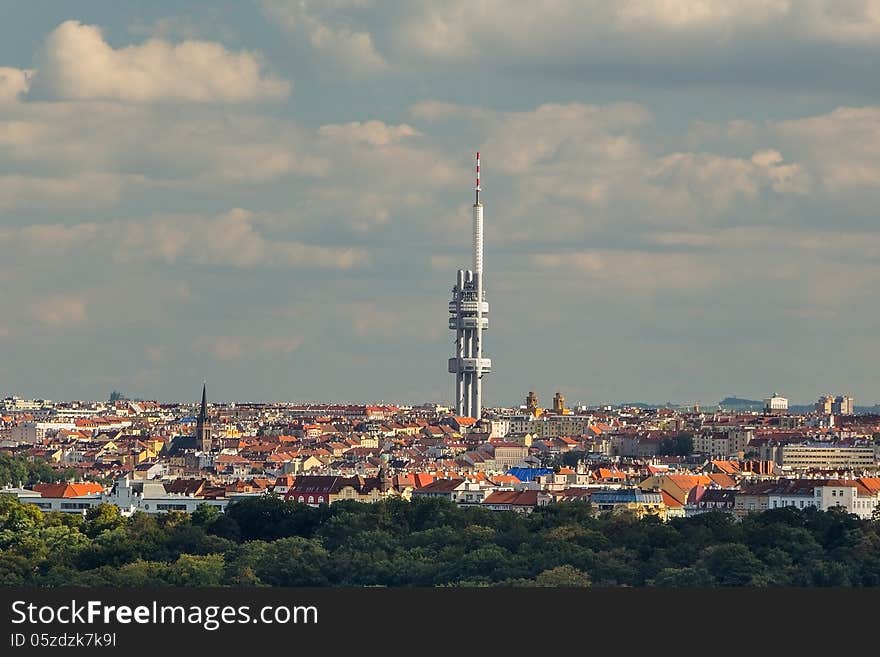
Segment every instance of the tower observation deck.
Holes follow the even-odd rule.
[[[452,299],[449,304],[449,328],[455,332],[456,355],[448,360],[448,372],[455,374],[455,388],[456,410],[458,415],[480,419],[482,408],[482,377],[491,371],[491,359],[484,357],[482,347],[483,333],[488,327],[488,305],[483,287],[483,206],[480,199],[480,156],[479,151],[476,155],[476,175],[475,202],[473,206],[473,270],[457,270],[456,286],[452,290]]]

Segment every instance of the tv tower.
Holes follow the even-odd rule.
[[[473,206],[473,270],[458,270],[456,284],[452,291],[452,299],[449,305],[449,328],[456,332],[456,356],[448,360],[448,372],[455,374],[455,388],[456,410],[458,415],[480,419],[482,408],[482,376],[491,371],[491,359],[483,357],[482,343],[484,330],[488,329],[488,304],[485,300],[482,277],[483,271],[483,208],[480,198],[480,153],[476,152],[476,173],[475,202]]]

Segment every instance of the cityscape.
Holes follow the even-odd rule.
[[[518,407],[483,409],[483,377],[492,371],[492,360],[483,356],[483,333],[488,327],[488,306],[483,285],[484,216],[481,198],[480,153],[476,153],[473,217],[473,269],[458,269],[450,307],[449,328],[455,332],[456,355],[448,360],[448,372],[455,376],[452,405],[243,403],[209,404],[206,381],[198,405],[127,399],[115,390],[107,402],[56,402],[8,397],[3,400],[0,447],[9,459],[44,462],[62,481],[6,482],[0,491],[43,510],[82,514],[108,503],[127,516],[133,513],[194,512],[203,504],[221,511],[238,500],[269,495],[311,507],[351,500],[372,503],[394,497],[405,500],[434,499],[496,511],[530,513],[548,504],[586,502],[595,513],[624,513],[666,521],[711,512],[725,512],[741,519],[746,514],[787,507],[841,511],[866,519],[880,519],[880,414],[856,414],[853,396],[823,394],[807,412],[792,412],[787,398],[774,392],[754,411],[752,401],[730,398],[713,409],[690,407],[567,406],[563,392],[557,391],[546,409],[533,389]]]
[[[392,497],[405,500],[441,498],[459,505],[526,513],[552,503],[589,502],[593,511],[655,516],[664,521],[720,510],[740,519],[746,514],[784,507],[844,510],[865,519],[877,518],[880,501],[880,415],[854,414],[852,396],[821,395],[810,412],[791,413],[786,399],[776,393],[764,400],[762,409],[668,407],[664,408],[567,406],[565,396],[557,391],[546,409],[532,390],[519,407],[486,409],[480,419],[458,415],[450,405],[426,404],[420,406],[269,403],[209,403],[206,384],[199,404],[116,399],[105,402],[56,402],[4,398],[0,444],[8,463],[14,459],[45,463],[60,482],[3,482],[3,492],[44,510],[81,514],[102,504],[113,504],[126,516],[136,512],[196,511],[203,504],[222,510],[237,500],[270,495],[313,506],[348,500],[375,502]]]
[[[0,22],[0,592],[203,588],[249,600],[252,591],[307,589],[586,589],[880,587],[880,386],[871,363],[880,346],[880,313],[872,301],[880,281],[880,94],[873,84],[880,47],[880,0],[788,2],[775,0],[668,0],[574,1],[200,0],[117,3],[23,3]],[[322,619],[356,615],[365,624],[357,650],[387,627],[423,627],[405,616],[418,612],[436,633],[440,616],[410,599],[321,607]],[[587,640],[607,632],[595,608],[561,598],[522,606],[533,615],[574,610],[588,620]],[[452,620],[494,627],[485,610],[520,610],[509,591],[502,603],[467,607],[436,594]],[[41,639],[39,612],[8,633],[14,649]],[[718,618],[676,621],[717,630],[722,613],[709,602],[692,606]],[[665,603],[632,601],[633,608],[656,613]],[[321,648],[341,649],[323,627]],[[770,618],[777,609],[737,603]],[[629,624],[631,614],[601,603]]]

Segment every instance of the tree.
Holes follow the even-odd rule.
[[[744,544],[730,543],[713,546],[707,549],[699,563],[714,579],[719,586],[747,586],[756,585],[758,577],[764,574],[765,566]]]
[[[87,535],[93,538],[102,532],[115,529],[125,524],[125,518],[122,516],[118,507],[112,504],[101,504],[87,510],[85,518],[86,522],[86,526],[85,531]]]
[[[661,440],[658,451],[660,455],[679,456],[687,456],[693,453],[694,447],[694,439],[692,434],[685,433],[674,437],[668,437]]]
[[[224,575],[224,558],[221,554],[199,555],[183,554],[166,569],[165,578],[170,585],[184,587],[200,587],[219,586],[223,583]]]
[[[535,585],[542,587],[577,587],[579,588],[590,587],[592,582],[588,574],[569,565],[565,564],[541,572],[535,579]]]
[[[562,464],[569,467],[577,467],[580,462],[586,457],[586,452],[581,450],[571,450],[562,455]]]
[[[202,503],[193,512],[191,516],[191,521],[193,525],[207,527],[218,518],[220,517],[221,513],[219,509],[214,505]]]

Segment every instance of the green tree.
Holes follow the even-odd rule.
[[[118,507],[112,504],[101,504],[87,510],[85,517],[85,532],[89,537],[93,538],[104,531],[111,531],[126,524],[126,519],[122,516]]]
[[[719,586],[751,586],[759,583],[759,578],[764,574],[765,568],[764,564],[744,545],[735,543],[712,546],[708,548],[698,564],[708,572]]]
[[[224,583],[224,568],[225,564],[223,554],[199,555],[181,554],[175,562],[168,567],[164,575],[167,582],[172,586],[185,587],[202,587],[219,586]]]
[[[569,565],[565,564],[541,572],[535,579],[535,585],[542,587],[576,587],[581,588],[591,586],[591,580],[589,575]]]

